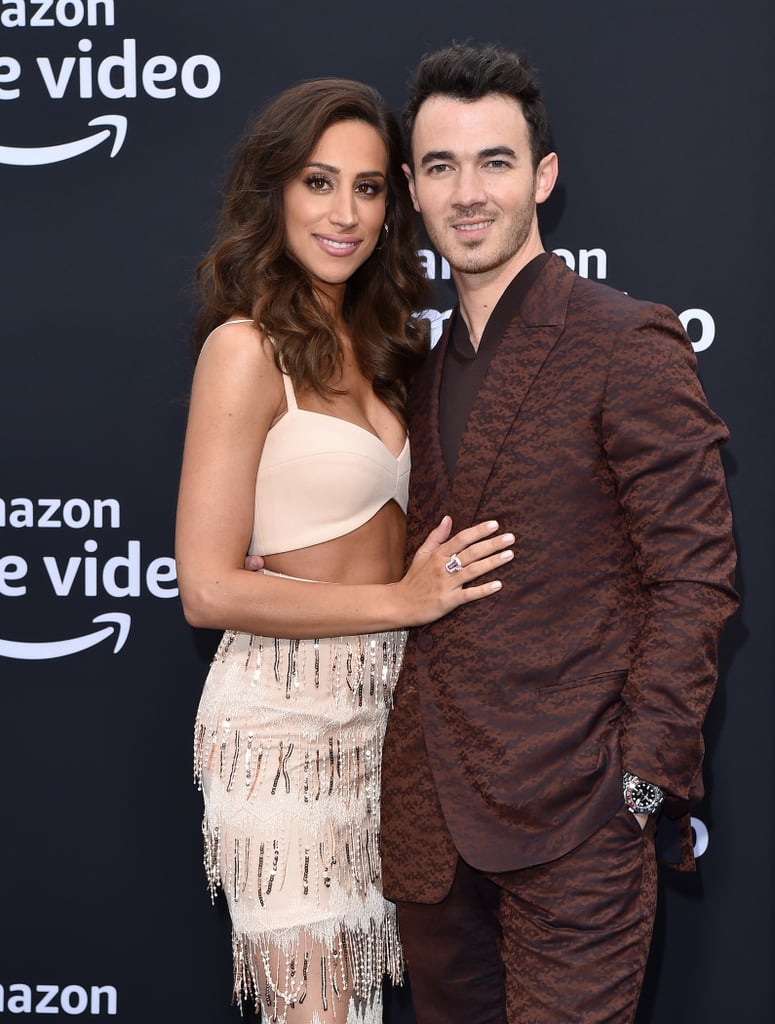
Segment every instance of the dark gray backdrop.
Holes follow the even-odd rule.
[[[282,4],[265,0],[115,0],[1,1],[0,6],[0,293],[2,468],[0,479],[0,696],[2,811],[0,926],[0,1018],[58,1012],[137,1022],[231,1022],[229,926],[224,908],[210,909],[201,868],[198,797],[190,782],[191,723],[214,637],[185,626],[170,576],[175,496],[190,373],[191,275],[210,237],[227,153],[262,100],[299,78],[333,74],[368,80],[400,108],[406,76],[423,52],[467,36],[526,49],[541,70],[560,157],[560,187],[543,219],[545,242],[586,273],[639,296],[664,301],[685,316],[709,398],[733,431],[726,458],[740,550],[743,609],[723,639],[723,679],[708,720],[707,800],[695,813],[709,840],[695,877],[664,875],[661,910],[639,1024],[762,1024],[772,1019],[773,909],[773,476],[771,279],[772,15],[767,0],[629,3],[562,0],[549,4],[437,2]],[[395,1024],[412,1021],[405,995],[394,997],[388,1015]],[[124,145],[110,156],[117,129],[93,118],[125,117]],[[437,266],[437,309],[449,309],[453,297]],[[40,149],[83,141],[84,152]]]

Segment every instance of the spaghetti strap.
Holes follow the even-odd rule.
[[[291,379],[287,372],[283,371],[282,374],[284,388],[288,407],[288,411],[297,411],[298,407],[294,389]]]
[[[298,411],[298,406],[294,389],[290,377],[283,369],[282,374],[283,383],[288,407],[288,411]],[[212,330],[203,343],[203,347],[214,333],[222,328],[231,324],[244,323],[253,323],[252,318],[235,318],[224,322]],[[266,336],[276,350],[276,344],[274,338],[268,334]]]
[[[207,336],[202,344],[202,349],[203,349],[211,337],[222,328],[231,324],[244,323],[251,323],[254,321],[250,318],[236,318],[225,321],[214,328]]]

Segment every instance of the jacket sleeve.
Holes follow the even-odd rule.
[[[696,362],[691,345],[676,316],[664,307],[642,305],[616,339],[610,363],[602,412],[603,443],[617,486],[617,494],[635,551],[644,592],[643,626],[632,653],[631,670],[622,695],[621,743],[624,767],[665,789],[667,813],[677,813],[702,795],[702,725],[717,679],[717,647],[722,625],[738,604],[733,585],[735,559],[730,510],[718,448],[729,436],[724,424],[709,407],[696,374]]]

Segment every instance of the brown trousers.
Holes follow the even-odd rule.
[[[482,873],[460,860],[450,893],[438,904],[398,903],[400,928],[418,1024],[630,1024],[635,1014],[650,944],[656,899],[656,864],[653,839],[654,822],[650,820],[644,830],[624,806],[610,821],[573,851],[551,862],[503,874]]]

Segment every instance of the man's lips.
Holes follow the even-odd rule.
[[[487,218],[474,221],[456,222],[452,224],[453,230],[463,233],[473,233],[487,229],[494,222],[492,218]]]
[[[356,238],[337,238],[333,236],[325,236],[317,234],[313,236],[320,247],[327,253],[334,256],[346,256],[352,254],[361,245],[361,240]]]
[[[474,220],[457,220],[451,221],[449,226],[464,239],[480,239],[487,230],[494,222],[495,217],[483,217],[479,216]]]

